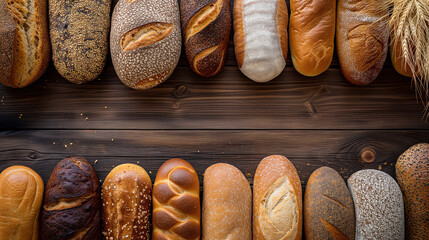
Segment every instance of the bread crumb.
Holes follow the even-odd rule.
[[[382,166],[380,164],[378,167],[378,170],[381,170],[382,168]]]
[[[387,164],[385,161],[384,163],[385,167]]]
[[[94,165],[97,164],[98,160],[95,160],[94,163]]]
[[[19,114],[19,117],[17,118],[21,119],[22,118],[22,114]]]
[[[109,107],[105,106],[103,107],[106,109]]]
[[[71,141],[69,145],[73,145],[73,143]]]
[[[137,161],[138,164],[141,162]]]
[[[66,149],[67,147],[67,145],[63,145],[65,146]]]
[[[56,143],[57,142],[53,142],[54,146]]]
[[[113,142],[114,141],[113,137],[111,141]]]

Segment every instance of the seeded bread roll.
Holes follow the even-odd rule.
[[[204,175],[202,227],[202,240],[252,240],[251,219],[252,193],[249,183],[240,170],[229,164],[219,163],[213,165],[206,169]]]
[[[429,239],[429,176],[429,143],[420,143],[411,147],[402,154],[398,159],[396,165],[396,176],[404,197],[405,209],[406,231],[407,239],[420,240]]]
[[[44,183],[40,176],[30,168],[22,166],[12,166],[2,171],[0,175],[0,239],[9,240],[38,240],[39,230],[39,213],[43,198]]]
[[[175,239],[200,239],[200,217],[201,213],[199,193],[199,182],[197,173],[191,165],[186,161],[182,159],[170,159],[163,164],[158,171],[153,190],[153,233],[152,240]]]
[[[151,232],[151,208],[152,184],[149,176],[143,168],[134,164],[123,164],[114,168],[108,175],[104,181],[102,193],[103,211],[103,231],[104,239],[108,240],[131,239],[138,239],[149,240]]]
[[[50,50],[47,20],[47,0],[5,0],[8,11],[6,11],[2,2],[0,8],[0,75],[0,83],[8,87],[21,88],[29,85],[41,77],[45,71],[49,63],[50,57]],[[10,15],[13,17],[14,23],[10,22]]]
[[[230,0],[182,0],[180,4],[183,39],[187,57],[189,64],[194,72],[204,77],[210,77],[215,75],[221,71],[224,63],[229,41],[231,26]]]
[[[41,240],[92,240],[101,238],[101,215],[100,192],[99,182],[94,169],[84,158],[78,157],[70,157],[59,162],[54,169],[46,186],[41,217]]]
[[[370,169],[366,169],[354,173],[348,180],[348,187],[351,193],[354,202],[356,219],[356,233],[355,240],[375,239],[380,240],[402,240],[405,238],[404,217],[404,205],[400,188],[393,178],[389,175],[381,171]]]
[[[388,20],[389,10],[386,6],[385,2],[380,0],[339,0],[337,11],[337,28],[336,43],[340,66],[343,74],[348,81],[356,85],[365,85],[369,84],[377,78],[382,68],[386,58],[388,47],[389,29]]]
[[[333,57],[335,32],[336,12],[336,0],[291,0],[290,5],[291,11],[289,32],[290,36],[291,57],[295,68],[298,72],[306,76],[315,76],[320,74],[329,68]]]
[[[274,239],[291,240],[300,240],[302,235],[302,193],[300,180],[297,172],[294,166],[286,157],[279,155],[274,155],[264,158],[259,164],[254,177],[253,200],[253,240],[270,240]]]
[[[283,0],[235,0],[233,12],[234,20],[234,37],[235,53],[239,69],[249,78],[257,82],[267,82],[278,76],[283,70],[286,64],[288,45],[287,27],[288,23],[288,14],[286,2]]]
[[[304,201],[304,223],[305,239],[310,240],[339,239],[350,240],[355,238],[355,217],[353,201],[350,193],[343,179],[334,169],[327,167],[321,167],[312,173],[308,181],[305,192]]]
[[[115,7],[112,15],[112,19],[110,45],[113,65],[120,80],[129,87],[142,90],[154,87],[165,81],[171,75],[179,60],[181,49],[180,14],[177,0],[119,0]]]
[[[110,10],[111,0],[49,0],[49,13],[50,33],[53,56],[53,60],[55,67],[60,74],[69,81],[77,84],[81,84],[94,79],[101,73],[104,67],[108,50],[108,36],[110,25]]]

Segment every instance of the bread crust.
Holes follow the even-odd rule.
[[[390,48],[390,55],[392,64],[396,71],[400,74],[407,77],[412,77],[413,75],[411,69],[408,64],[405,63],[405,61],[401,45],[399,44],[396,45],[396,49],[391,43]],[[392,35],[391,33],[391,37],[392,39]]]
[[[1,38],[0,45],[0,72],[3,74],[0,74],[0,82],[6,85],[11,81],[13,65],[13,52],[16,29],[15,23],[13,17],[9,11],[6,5],[5,1],[0,1],[0,40]]]

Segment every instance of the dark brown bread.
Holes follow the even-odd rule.
[[[54,64],[58,72],[66,79],[74,83],[81,84],[94,79],[102,72],[105,63],[108,50],[108,35],[110,27],[110,10],[111,0],[77,0],[73,1],[65,0],[49,0],[49,13],[50,35],[51,39]]]
[[[101,238],[101,217],[100,188],[96,173],[92,166],[83,158],[79,157],[71,157],[63,160],[56,165],[46,186],[41,218],[41,240],[92,240]]]
[[[231,23],[230,0],[182,0],[180,5],[181,13],[181,19],[183,40],[185,47],[186,55],[190,66],[194,72],[204,77],[210,77],[215,75],[220,72],[223,67],[228,46],[231,28]]]
[[[10,13],[4,1],[0,1],[0,74],[0,82],[3,83],[8,82],[12,75],[13,59],[13,53],[14,41],[16,30],[15,23],[13,17]]]
[[[420,143],[411,147],[402,154],[398,159],[396,165],[396,176],[404,197],[406,228],[406,233],[407,239],[418,240],[429,239],[429,143]]]
[[[353,200],[349,191],[343,179],[334,169],[327,167],[321,167],[312,173],[308,181],[305,192],[304,201],[304,224],[305,238],[308,240],[321,240],[325,239],[346,240],[350,240],[355,239],[355,220]]]

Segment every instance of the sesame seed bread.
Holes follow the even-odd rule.
[[[351,193],[354,202],[356,221],[356,231],[355,240],[375,239],[380,240],[402,240],[405,238],[404,205],[401,191],[395,180],[389,175],[381,171],[370,169],[361,170],[352,174],[348,180],[348,187]]]
[[[4,10],[3,0],[0,5],[0,36],[2,37],[0,43],[0,71],[1,69],[0,83],[8,87],[21,88],[29,85],[40,78],[45,71],[49,63],[50,57],[50,50],[47,20],[47,0],[4,0],[6,4],[9,13]],[[9,14],[13,17],[15,26],[11,26],[10,18]],[[2,73],[4,69],[6,74]],[[10,46],[13,42],[13,47]],[[12,33],[14,36],[12,40]]]
[[[49,0],[49,17],[50,35],[52,47],[53,59],[55,67],[60,74],[69,81],[77,84],[81,84],[94,79],[101,73],[104,67],[108,50],[108,40],[110,25],[110,18],[111,0],[76,0],[72,1],[66,0]]]
[[[153,189],[153,233],[152,240],[177,239],[200,239],[200,218],[201,212],[199,192],[199,183],[198,176],[194,168],[186,161],[182,159],[170,159],[161,166],[157,173]]]
[[[210,77],[215,75],[220,72],[223,67],[228,46],[231,27],[231,23],[230,0],[182,0],[180,4],[183,39],[187,58],[190,66],[194,72],[204,77]]]
[[[43,240],[90,240],[101,238],[101,218],[100,189],[98,179],[95,171],[91,165],[83,158],[79,157],[71,157],[62,160],[57,164],[52,173],[46,186],[41,217],[41,233],[40,238]]]
[[[103,221],[103,231],[104,239],[136,239],[149,240],[151,233],[151,208],[152,184],[149,176],[143,168],[134,164],[123,164],[114,168],[108,175],[104,181],[102,189]]]
[[[389,10],[383,0],[339,0],[337,11],[337,28],[336,43],[340,66],[344,77],[350,82],[356,85],[365,85],[369,84],[376,79],[380,72],[386,59],[388,48],[389,29],[388,20]]]
[[[285,0],[235,0],[233,11],[234,23],[234,37],[235,53],[239,69],[249,78],[257,82],[267,82],[278,76],[283,70],[286,64],[288,45],[287,27],[288,23],[288,12]]]
[[[129,87],[142,90],[154,87],[165,81],[171,75],[179,60],[181,49],[181,39],[179,5],[177,0],[119,0],[114,9],[112,16],[110,43],[110,47],[113,65],[116,72],[120,80]]]
[[[404,197],[405,209],[406,231],[407,239],[420,240],[429,239],[429,143],[420,143],[411,147],[402,154],[398,159],[395,167],[396,169],[396,176]]]
[[[259,164],[254,177],[253,198],[253,240],[273,240],[277,239],[286,240],[300,240],[302,235],[302,192],[300,180],[297,172],[294,166],[286,157],[279,155],[272,155],[263,159]]]
[[[39,228],[39,213],[43,198],[44,183],[40,176],[30,168],[22,166],[12,166],[2,171],[0,175],[0,239],[23,240],[38,240]]]
[[[251,221],[251,213],[252,195],[250,185],[240,170],[230,164],[222,163],[218,163],[207,168],[204,174],[203,212],[202,215],[202,240],[252,240]]]

